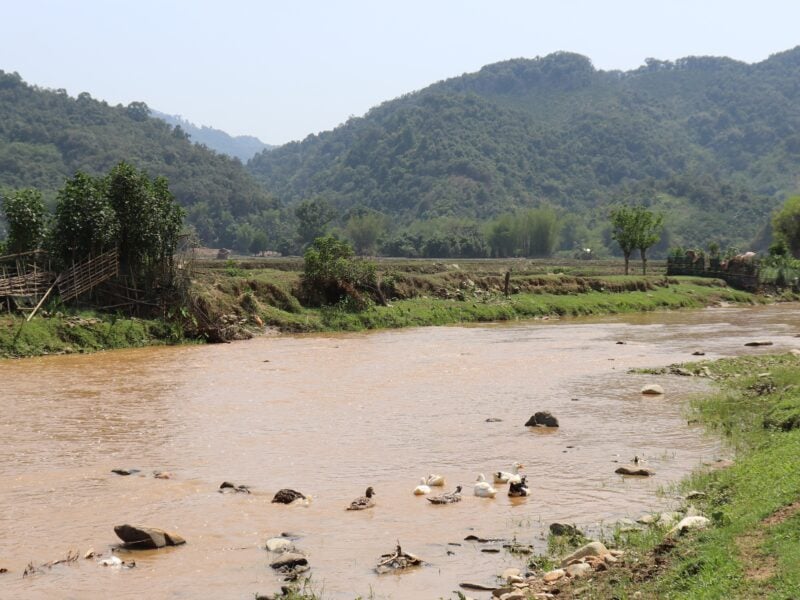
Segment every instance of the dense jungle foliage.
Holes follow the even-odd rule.
[[[587,57],[562,52],[531,60],[519,59],[498,63],[385,103],[335,129],[257,155],[247,166],[283,202],[291,204],[323,197],[339,216],[339,224],[346,229],[352,217],[369,212],[390,218],[392,225],[384,234],[384,251],[425,256],[425,224],[438,219],[446,228],[469,232],[493,217],[544,204],[555,207],[564,219],[558,250],[573,250],[588,244],[613,248],[607,222],[608,208],[617,203],[643,203],[665,214],[665,233],[658,254],[670,245],[699,246],[715,239],[721,246],[768,247],[770,213],[797,185],[797,168],[800,154],[800,47],[751,65],[725,58],[691,57],[672,62],[648,59],[644,67],[628,72],[596,70]],[[484,246],[488,234],[481,230]]]
[[[35,188],[43,191],[46,203],[53,207],[57,190],[78,171],[93,175],[104,174],[123,159],[154,177],[166,177],[177,200],[187,211],[187,219],[205,243],[224,246],[234,244],[237,228],[247,221],[265,229],[276,220],[276,202],[247,172],[239,161],[216,153],[201,145],[192,144],[184,130],[149,116],[150,111],[144,103],[135,102],[126,106],[111,106],[84,93],[73,99],[63,90],[46,90],[25,83],[18,74],[0,71],[0,189]]]

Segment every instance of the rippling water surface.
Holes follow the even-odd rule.
[[[800,347],[800,319],[795,305],[760,308],[726,308],[614,318],[468,327],[430,328],[351,335],[264,338],[228,345],[148,349],[0,362],[0,566],[11,570],[0,578],[0,598],[245,598],[280,587],[262,545],[267,538],[286,531],[299,535],[298,546],[309,555],[316,589],[327,598],[427,598],[448,597],[462,580],[490,581],[502,567],[522,564],[509,554],[488,555],[464,536],[515,537],[543,549],[542,531],[555,519],[591,528],[670,503],[655,492],[724,452],[717,441],[686,422],[684,401],[690,393],[706,389],[700,378],[629,375],[627,369],[689,360],[694,349],[706,350],[706,358]],[[23,580],[24,565],[63,558],[69,549],[109,551],[116,541],[112,526],[127,522],[175,530],[189,541],[184,547],[135,554],[136,569],[115,570],[84,559]],[[462,503],[438,508],[410,493],[422,475],[437,471],[469,491],[477,474],[509,469],[514,460],[525,463],[533,496],[512,501],[503,490],[493,501],[466,494]],[[396,540],[430,564],[399,577],[372,572],[378,555],[392,550]],[[638,453],[658,475],[650,479],[624,479],[614,474],[615,461],[626,462]],[[272,493],[287,486],[314,496],[309,507],[270,504]],[[551,410],[562,423],[558,431],[528,430],[522,424],[536,410]],[[343,509],[370,484],[376,488],[377,508],[359,513]],[[115,466],[172,472],[171,480],[110,474]],[[252,486],[253,495],[222,495],[215,490],[224,479]],[[643,397],[638,391],[645,382],[660,382],[667,390],[665,397]],[[776,344],[768,349],[743,348],[744,341],[767,338]]]

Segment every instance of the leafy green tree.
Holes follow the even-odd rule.
[[[794,258],[800,258],[800,195],[796,195],[788,198],[780,209],[773,215],[772,222],[775,238],[786,243]]]
[[[639,206],[637,226],[639,233],[636,242],[636,248],[639,249],[642,262],[642,274],[646,275],[647,260],[646,255],[647,250],[658,242],[663,228],[663,215],[654,213]]]
[[[262,255],[268,249],[269,240],[266,233],[262,231],[257,231],[254,235],[249,248],[251,254],[258,255]]]
[[[546,257],[552,255],[558,241],[560,225],[556,212],[552,207],[541,207],[534,209],[528,209],[517,214],[515,220],[517,243],[519,248],[524,256]]]
[[[309,200],[304,200],[295,208],[295,215],[297,219],[297,232],[300,243],[305,246],[317,238],[321,237],[325,234],[328,224],[332,221],[335,216],[335,212],[327,201],[321,198],[316,198]]]
[[[66,264],[103,252],[113,246],[119,232],[119,223],[113,208],[107,199],[103,180],[94,178],[79,171],[72,178],[67,180],[63,188],[58,192],[52,241],[52,246],[61,260]]]
[[[7,226],[6,251],[13,254],[31,251],[39,248],[43,241],[47,230],[48,218],[41,193],[37,190],[31,189],[21,189],[10,193],[3,197],[2,206]]]
[[[635,206],[623,206],[613,209],[610,214],[611,230],[611,236],[619,245],[625,259],[625,274],[629,274],[629,262],[631,253],[636,249],[640,250],[643,268],[643,274],[646,274],[646,251],[658,241],[663,222],[663,215],[655,214],[643,206],[637,205]]]
[[[372,263],[355,259],[353,249],[348,242],[329,235],[316,238],[304,253],[304,266],[301,281],[301,292],[307,304],[314,306],[331,305],[345,303],[350,307],[358,309],[366,307],[371,294],[376,293],[380,294],[377,284],[375,267]]]
[[[638,235],[637,220],[637,213],[634,207],[623,206],[612,210],[610,214],[611,230],[611,237],[618,243],[623,254],[625,265],[625,275],[629,275],[629,265],[630,255],[637,246]]]
[[[347,236],[353,243],[355,252],[360,255],[369,255],[374,254],[379,240],[385,232],[387,228],[386,219],[385,215],[375,212],[367,212],[363,214],[351,216],[345,227],[345,232]]]
[[[147,174],[123,162],[115,166],[108,175],[105,185],[107,198],[114,210],[119,223],[119,230],[116,239],[123,271],[137,278],[143,278],[148,285],[154,284],[158,278],[171,272],[173,257],[182,225],[183,211],[176,203],[165,178],[161,177],[150,180]]]
[[[489,223],[487,227],[486,239],[491,251],[492,256],[499,258],[504,258],[514,256],[517,246],[517,242],[515,228],[515,221],[513,215],[507,213],[499,216]]]

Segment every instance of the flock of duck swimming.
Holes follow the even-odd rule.
[[[524,468],[523,463],[515,462],[510,472],[500,471],[493,473],[493,483],[489,483],[483,473],[479,474],[473,486],[474,496],[493,499],[499,491],[493,485],[504,484],[509,484],[508,497],[523,497],[529,495],[526,477],[520,474],[520,470]],[[433,504],[449,504],[459,502],[461,498],[462,486],[458,485],[453,492],[430,496],[433,487],[445,487],[445,479],[442,475],[432,474],[426,477],[421,478],[419,485],[414,488],[413,494],[427,496],[427,500]],[[346,510],[363,510],[375,506],[375,491],[371,486],[366,489],[365,495],[358,497],[350,503]],[[274,495],[273,502],[288,504],[300,499],[307,500],[311,499],[301,493],[290,489],[282,489]]]

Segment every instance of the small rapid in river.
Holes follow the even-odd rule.
[[[448,598],[461,580],[489,581],[505,567],[525,564],[507,553],[487,554],[465,536],[514,538],[543,550],[547,524],[558,520],[596,531],[604,524],[670,505],[670,494],[657,495],[703,462],[725,454],[718,440],[687,424],[685,398],[709,388],[707,380],[695,377],[631,375],[627,370],[693,360],[692,351],[705,350],[705,359],[745,353],[775,352],[800,346],[800,312],[794,304],[576,320],[418,329],[324,336],[266,337],[229,345],[156,348],[0,362],[0,568],[0,598],[252,598],[255,592],[274,592],[280,584],[263,543],[284,531],[298,535],[296,545],[308,554],[314,586],[326,598]],[[59,566],[32,577],[21,578],[25,565],[63,558],[71,548],[107,553],[117,542],[113,527],[126,522],[177,531],[188,544],[161,550],[118,554],[136,560],[136,569],[102,568],[93,558]],[[504,485],[494,500],[471,495],[476,474],[510,469],[515,460],[525,464],[532,496],[508,499]],[[462,503],[435,507],[411,491],[429,473],[444,473],[448,491],[460,484],[466,487]],[[380,555],[392,551],[397,541],[429,564],[402,575],[377,575],[373,569]],[[645,458],[655,478],[622,478],[613,471],[635,455]],[[312,495],[310,504],[279,505],[270,502],[277,489],[288,487]],[[561,423],[557,430],[525,428],[524,422],[538,410],[551,411]],[[344,510],[368,485],[376,488],[376,507],[363,511]],[[226,480],[250,486],[252,494],[219,494],[216,489]],[[645,382],[663,385],[666,395],[651,398],[638,393]],[[771,339],[771,348],[745,348],[745,341]],[[141,473],[125,477],[110,473],[116,467],[141,469]],[[154,479],[154,470],[171,472],[171,479]]]

